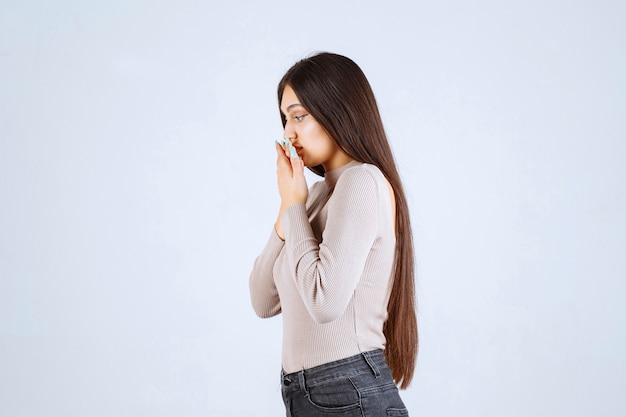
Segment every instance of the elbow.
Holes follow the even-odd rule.
[[[274,316],[269,314],[265,312],[263,312],[255,311],[257,316],[262,319],[265,319],[273,317]]]
[[[250,297],[252,307],[257,316],[261,318],[267,318],[275,316],[281,312],[281,308],[280,299],[275,288],[269,287],[258,282],[253,274],[250,279],[249,283]]]
[[[327,294],[318,291],[310,296],[305,303],[306,308],[313,321],[318,324],[328,324],[340,318],[344,314],[350,303],[351,298],[345,299]]]
[[[279,312],[261,311],[257,311],[255,310],[256,313],[259,318],[264,319],[270,318],[275,316],[279,314]]]
[[[264,319],[273,317],[281,313],[281,308],[279,303],[272,305],[257,303],[252,302],[252,306],[255,313],[258,317]]]
[[[327,324],[332,322],[341,317],[343,311],[338,311],[338,309],[328,308],[316,308],[310,310],[309,313],[312,319],[318,324]]]

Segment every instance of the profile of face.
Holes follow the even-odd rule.
[[[308,111],[300,102],[295,92],[291,86],[287,85],[283,92],[280,109],[285,118],[284,137],[290,139],[298,154],[302,159],[305,166],[310,167],[321,165],[328,171],[340,166],[351,160],[337,145],[322,126]]]

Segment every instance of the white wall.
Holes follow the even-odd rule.
[[[273,141],[282,135],[275,97],[275,85],[289,65],[315,50],[345,53],[361,65],[373,85],[412,206],[417,251],[421,349],[415,383],[402,395],[414,416],[626,416],[626,218],[626,58],[625,3],[620,1],[428,2],[227,2],[82,1],[3,0],[0,4],[0,416],[282,416],[279,386],[281,319],[259,320],[249,305],[247,282],[252,262],[270,234],[277,206]]]

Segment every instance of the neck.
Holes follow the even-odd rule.
[[[342,151],[338,151],[330,160],[323,164],[325,172],[328,172],[332,170],[340,167],[355,160],[349,156]]]

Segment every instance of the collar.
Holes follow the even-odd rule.
[[[354,160],[341,166],[329,171],[324,174],[324,179],[329,188],[333,188],[338,180],[341,174],[349,168],[362,164],[363,163],[358,161]]]

